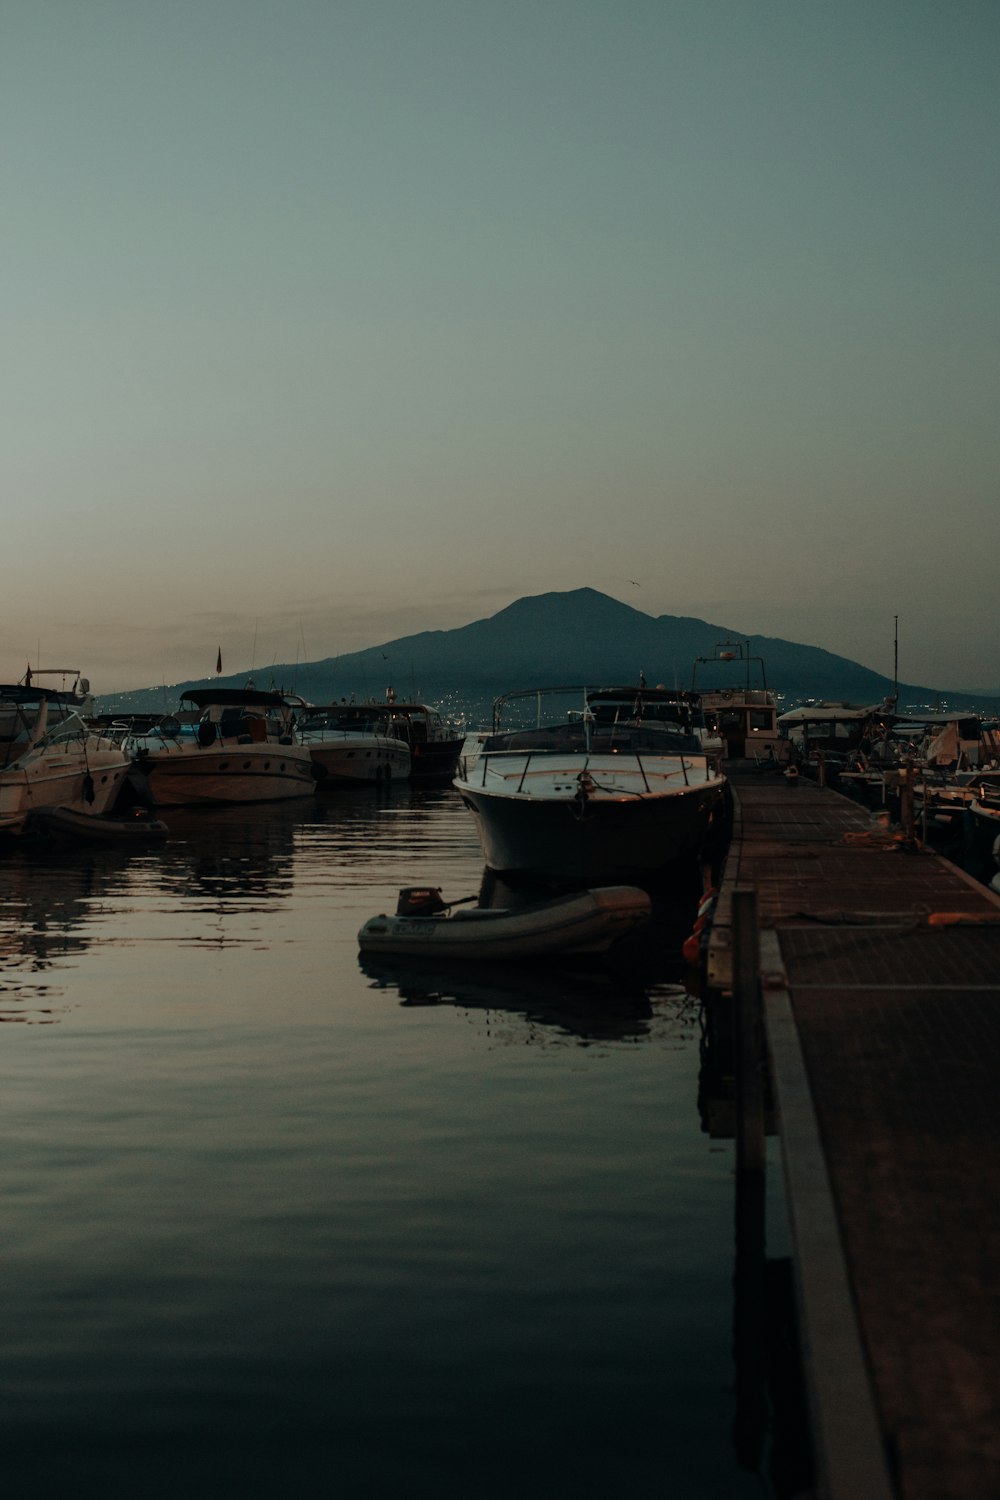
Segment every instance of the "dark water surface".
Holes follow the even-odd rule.
[[[167,845],[140,851],[75,845],[0,850],[0,1003],[3,1106],[0,1475],[5,1497],[104,1496],[734,1496],[767,1494],[759,1478],[739,1471],[732,1445],[733,1147],[701,1132],[698,1105],[702,1031],[698,1001],[667,979],[637,993],[589,973],[402,974],[362,970],[355,937],[363,919],[394,907],[398,886],[429,881],[454,897],[476,891],[482,868],[473,822],[452,791],[397,790],[285,807],[170,815]]]

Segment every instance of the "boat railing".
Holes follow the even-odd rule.
[[[503,766],[512,767],[518,776],[517,793],[522,792],[529,774],[539,774],[549,767],[556,754],[552,749],[528,749],[507,748],[491,750],[483,749],[461,759],[460,778],[470,782],[473,773],[481,771],[480,784],[485,787],[488,774],[503,777]],[[693,785],[691,774],[696,768],[704,770],[704,779],[709,782],[718,772],[713,763],[713,757],[703,754],[679,753],[670,759],[677,761],[685,786]],[[645,790],[651,792],[652,788],[642,756],[636,751],[630,756],[642,777]],[[587,755],[578,771],[565,773],[583,775],[590,772],[592,757]],[[626,757],[619,760],[620,769],[627,769]],[[523,765],[518,768],[516,764],[523,758]]]

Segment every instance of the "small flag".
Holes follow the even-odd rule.
[[[221,675],[222,668],[221,645],[218,651],[216,667],[216,673]]]

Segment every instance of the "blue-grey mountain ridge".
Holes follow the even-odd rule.
[[[507,690],[562,684],[613,685],[638,682],[641,672],[649,685],[690,687],[696,657],[714,657],[719,642],[748,640],[737,627],[670,615],[653,617],[591,588],[521,598],[494,615],[451,630],[421,632],[355,652],[311,662],[275,664],[254,674],[256,685],[294,691],[311,702],[324,703],[347,697],[384,699],[390,685],[399,699],[414,698],[427,702],[486,701]],[[808,698],[876,703],[892,693],[892,678],[825,650],[777,638],[751,637],[749,651],[763,660],[767,685],[782,695],[785,707]],[[189,689],[217,685],[238,687],[248,680],[245,672],[119,694],[104,709],[162,711],[176,708],[180,695]],[[941,704],[995,712],[1000,693],[982,694],[900,682],[900,706]],[[737,667],[698,668],[697,685],[731,687],[743,680]],[[891,659],[893,642],[887,637],[883,653]],[[756,665],[751,685],[760,685]]]

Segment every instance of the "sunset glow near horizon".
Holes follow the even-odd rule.
[[[319,659],[490,616],[521,596],[591,586],[651,615],[693,615],[750,637],[777,636],[817,646],[891,675],[894,616],[899,616],[900,679],[946,689],[1000,687],[997,622],[1000,125],[996,96],[1000,11],[984,2],[806,6],[787,0],[618,0],[421,0],[198,0],[159,6],[115,0],[15,0],[5,8],[0,77],[5,223],[5,440],[0,681],[49,664],[79,667],[100,694],[212,675],[220,646],[225,672]]]

